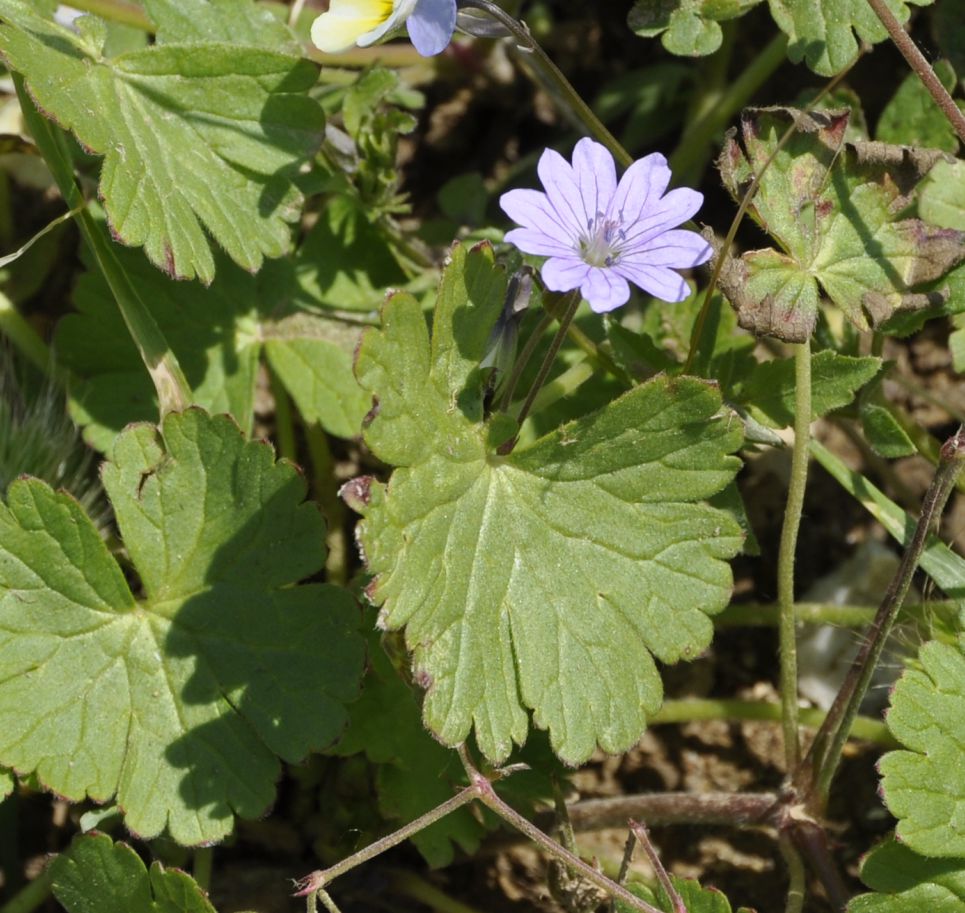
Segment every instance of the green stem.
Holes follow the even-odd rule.
[[[51,894],[52,878],[50,864],[35,879],[30,882],[17,894],[0,908],[0,913],[31,913],[42,905]]]
[[[541,317],[539,322],[530,334],[522,350],[516,359],[512,371],[502,395],[499,407],[500,411],[507,411],[511,404],[520,379],[534,352],[541,340],[543,335],[554,319],[553,315],[547,309]]]
[[[463,0],[462,6],[475,8],[484,11],[508,30],[521,48],[528,52],[527,60],[531,62],[533,71],[552,95],[562,102],[563,107],[579,125],[603,144],[625,168],[634,162],[632,157],[599,119],[533,37],[526,26],[489,0]]]
[[[788,868],[789,880],[785,913],[802,913],[806,896],[806,871],[800,855],[789,839],[781,839],[779,843],[780,849]]]
[[[799,602],[794,605],[797,624],[828,625],[845,628],[860,628],[871,622],[877,610],[873,607],[827,603]],[[780,620],[780,610],[776,605],[750,603],[730,606],[713,619],[716,627],[770,627],[778,625]],[[900,616],[910,621],[929,623],[931,617],[936,616],[950,622],[957,616],[960,603],[956,600],[935,600],[919,603],[911,603],[903,606]]]
[[[965,144],[965,116],[938,78],[931,66],[883,0],[868,0],[869,4],[888,32],[892,40],[910,67],[914,71],[954,129],[962,144]]]
[[[193,867],[193,878],[207,894],[210,890],[212,875],[214,855],[214,847],[199,847],[194,850]]]
[[[15,345],[22,355],[38,368],[46,375],[51,377],[55,376],[54,364],[48,347],[34,329],[22,316],[8,297],[0,291],[0,332]]]
[[[807,757],[795,775],[795,784],[815,811],[823,809],[852,722],[857,714],[920,559],[931,527],[939,519],[954,488],[957,477],[965,466],[965,425],[943,445],[939,465],[923,501],[921,513],[911,542],[903,554],[902,559],[855,659],[828,715],[818,732]]]
[[[520,428],[527,417],[538,394],[550,370],[580,304],[581,298],[578,292],[570,292],[564,297],[565,303],[559,327],[549,347],[538,372],[517,417],[517,423]],[[503,445],[499,452],[503,454],[510,452],[516,442],[515,438]]]
[[[326,543],[328,551],[326,562],[327,582],[343,586],[347,584],[349,576],[349,548],[345,525],[345,504],[337,494],[338,486],[335,471],[335,462],[326,432],[317,424],[304,427],[313,470],[313,495],[321,505],[327,521],[327,532]]]
[[[779,722],[782,718],[782,706],[775,702],[732,699],[681,699],[665,701],[659,711],[648,721],[651,726],[715,720],[734,722]],[[849,736],[893,749],[897,743],[881,720],[857,715],[852,721]],[[799,724],[816,729],[821,726],[827,718],[827,712],[816,708],[806,708],[799,711]]]
[[[141,6],[129,0],[71,0],[70,5],[76,9],[85,12],[94,14],[111,21],[143,30],[149,32],[153,32],[155,27]]]
[[[676,184],[687,186],[698,185],[717,136],[786,59],[787,37],[780,32],[760,52],[740,76],[720,87],[715,86],[708,93],[695,117],[690,119],[674,153],[669,157]]]
[[[594,366],[585,358],[580,361],[545,385],[540,391],[533,402],[532,413],[536,414],[552,405],[562,398],[571,395],[583,384],[595,376]]]
[[[796,122],[791,122],[768,157],[763,164],[760,171],[754,175],[743,197],[725,238],[715,257],[711,278],[705,293],[701,308],[691,333],[690,346],[682,372],[689,375],[693,370],[704,328],[709,314],[712,297],[740,225],[759,188],[761,180],[773,161],[790,140],[796,130]],[[814,110],[821,102],[846,76],[857,61],[853,62],[828,82],[804,109],[805,113]],[[713,349],[714,340],[710,339],[710,351],[701,352],[704,364],[709,364]]]
[[[412,872],[404,870],[393,870],[389,876],[392,887],[395,891],[420,903],[439,913],[479,913],[478,910],[450,897],[421,877]]]
[[[275,427],[275,443],[280,457],[297,464],[297,448],[294,427],[294,420],[290,397],[274,371],[270,371],[270,387],[274,403]]]
[[[798,729],[798,696],[796,638],[796,620],[794,600],[794,575],[795,555],[807,480],[811,416],[811,355],[809,342],[794,345],[795,371],[795,402],[794,439],[789,487],[777,563],[778,583],[780,666],[780,687],[783,718],[784,753],[788,771],[794,771],[800,760],[800,745]]]
[[[39,113],[25,89],[22,77],[14,73],[14,80],[24,119],[69,208],[78,211],[77,220],[80,230],[109,286],[129,331],[154,384],[158,396],[161,418],[169,412],[184,410],[192,401],[192,393],[175,356],[146,305],[118,260],[102,226],[95,222],[75,181],[70,154],[63,133]]]

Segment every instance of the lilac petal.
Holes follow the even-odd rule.
[[[612,155],[603,145],[588,138],[583,138],[576,144],[573,155],[573,169],[582,198],[584,211],[589,218],[606,213],[617,186],[615,165]]]
[[[584,262],[574,255],[569,257],[552,257],[545,262],[541,268],[541,275],[547,288],[553,291],[569,291],[581,286],[592,269]]]
[[[554,150],[547,148],[542,154],[538,163],[538,174],[550,203],[557,212],[561,226],[566,226],[567,234],[571,237],[578,237],[587,230],[588,216],[583,206],[582,197],[572,167],[561,155]]]
[[[666,158],[661,153],[653,153],[633,163],[622,176],[612,200],[608,214],[610,218],[622,217],[621,221],[626,225],[635,222],[646,209],[656,203],[669,185],[671,174]]]
[[[513,221],[525,228],[535,230],[570,246],[574,246],[578,240],[561,221],[559,215],[550,202],[546,194],[539,191],[524,189],[515,189],[502,194],[499,201],[502,209]]]
[[[687,230],[670,230],[661,233],[643,245],[636,246],[622,257],[620,261],[640,265],[664,266],[680,269],[701,265],[709,260],[713,252],[710,244],[698,233]]]
[[[574,248],[566,243],[556,239],[539,230],[524,228],[518,228],[507,232],[504,238],[505,241],[514,245],[522,252],[535,255],[570,258],[575,255]]]
[[[679,274],[665,267],[646,264],[637,264],[626,260],[622,260],[614,266],[613,270],[654,297],[667,302],[679,302],[685,300],[690,294],[690,289]]]
[[[599,268],[591,268],[586,278],[581,284],[581,294],[590,304],[592,310],[597,313],[605,313],[625,304],[628,300],[630,295],[630,289],[626,279],[613,271]]]
[[[456,21],[456,0],[418,0],[407,21],[408,32],[413,45],[419,54],[426,57],[438,55],[447,47],[452,38]]]
[[[658,235],[690,219],[700,208],[703,202],[703,196],[700,192],[687,188],[679,188],[669,192],[658,202],[641,213],[634,224],[625,223],[625,247],[631,251],[645,244]]]

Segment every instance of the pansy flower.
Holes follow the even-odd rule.
[[[328,53],[342,52],[354,46],[365,47],[372,45],[391,32],[405,24],[414,47],[422,56],[433,56],[444,50],[452,38],[456,21],[456,0],[331,0],[329,10],[318,17],[312,25],[311,36],[313,43],[321,50]]]
[[[696,232],[675,228],[695,215],[704,200],[701,193],[684,187],[666,192],[672,175],[663,154],[653,153],[633,163],[618,182],[613,157],[604,146],[586,137],[576,144],[571,164],[555,151],[547,148],[538,162],[538,174],[545,192],[519,188],[502,194],[500,207],[521,227],[508,232],[505,239],[526,253],[548,257],[540,271],[547,288],[556,292],[578,289],[596,313],[607,312],[628,302],[631,282],[653,296],[670,303],[685,300],[690,290],[676,270],[697,266],[711,258],[711,246]]]

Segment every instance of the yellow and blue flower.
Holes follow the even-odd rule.
[[[321,50],[330,53],[345,51],[353,46],[366,47],[376,43],[385,36],[405,24],[414,47],[422,56],[434,56],[444,50],[452,38],[456,20],[456,0],[331,0],[329,11],[316,18],[311,31],[312,42]]]

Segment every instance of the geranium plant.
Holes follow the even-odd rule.
[[[965,34],[954,1],[846,0],[818,12],[807,1],[634,3],[621,10],[470,0],[332,0],[327,4],[246,0],[0,0],[0,51],[7,70],[0,204],[0,326],[7,356],[0,382],[0,910],[229,912],[240,870],[276,865],[261,887],[310,909],[504,909],[472,886],[485,882],[525,895],[491,857],[533,842],[543,861],[525,908],[723,913],[736,908],[885,913],[965,911],[965,571],[960,524],[935,530],[947,506],[960,517],[965,453],[961,383],[965,305],[964,115]],[[678,827],[695,836],[753,829],[767,847],[754,878],[680,848]],[[743,739],[756,723],[776,747],[763,763]],[[588,842],[587,831],[621,828],[622,853]],[[733,775],[697,784],[700,750]],[[849,777],[878,786],[842,812]],[[911,67],[898,75],[878,46],[888,38]],[[880,683],[891,684],[885,721],[873,702]],[[919,42],[934,42],[946,59],[931,65]],[[345,876],[363,865],[380,874],[363,882]],[[815,662],[843,648],[842,668]]]

